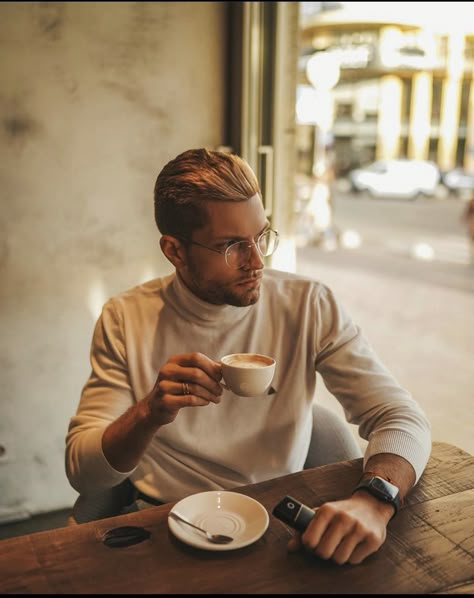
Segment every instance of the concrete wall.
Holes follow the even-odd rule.
[[[153,215],[153,186],[159,170],[170,159],[187,148],[223,144],[226,43],[226,2],[21,2],[0,3],[0,275],[0,522],[71,505],[76,497],[64,474],[64,440],[70,416],[75,412],[82,386],[89,373],[89,344],[95,320],[106,297],[149,278],[172,271],[169,263],[161,256]]]

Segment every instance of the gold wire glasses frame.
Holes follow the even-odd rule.
[[[279,240],[279,234],[276,230],[268,229],[261,233],[255,242],[242,241],[238,241],[228,246],[225,250],[220,250],[182,237],[174,236],[184,242],[202,247],[224,256],[227,266],[232,269],[239,269],[244,267],[250,260],[252,247],[256,247],[261,257],[267,257],[273,254],[277,248]]]

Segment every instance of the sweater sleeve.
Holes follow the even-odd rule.
[[[71,418],[66,438],[65,465],[68,479],[74,489],[80,493],[95,492],[115,486],[121,482],[133,472],[119,472],[109,464],[102,451],[102,435],[107,426],[131,406],[134,402],[133,394],[130,387],[126,361],[122,322],[114,300],[109,300],[104,306],[94,330],[90,353],[91,373],[83,389],[76,414]]]
[[[329,392],[334,395],[341,404],[348,422],[358,425],[359,435],[369,442],[364,457],[364,464],[371,456],[381,453],[393,453],[405,458],[413,467],[418,481],[427,463],[431,449],[431,434],[429,421],[420,406],[406,389],[402,387],[381,361],[357,325],[355,325],[343,307],[337,302],[332,292],[323,285],[320,290],[317,305],[318,330],[316,342],[316,370],[320,373]]]

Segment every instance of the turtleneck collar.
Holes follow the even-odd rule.
[[[168,294],[173,306],[181,316],[191,321],[202,324],[206,323],[219,325],[227,321],[237,321],[243,318],[252,309],[252,305],[240,307],[225,304],[223,305],[217,305],[205,301],[196,296],[185,284],[177,272],[175,273],[168,288]]]

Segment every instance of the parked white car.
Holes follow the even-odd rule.
[[[429,161],[402,159],[377,160],[365,168],[355,169],[348,173],[353,190],[358,191],[365,191],[375,197],[393,197],[409,199],[414,199],[421,195],[434,195],[441,178],[437,165]]]
[[[470,197],[474,192],[474,172],[468,172],[460,168],[456,168],[447,172],[442,175],[442,181],[449,191],[461,197]]]

